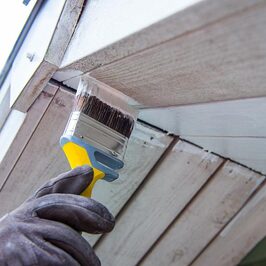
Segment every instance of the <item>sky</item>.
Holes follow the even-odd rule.
[[[19,35],[34,5],[37,0],[31,0],[27,7],[23,4],[23,0],[0,0],[0,6],[1,4],[0,11],[0,72],[1,72],[9,55],[12,50],[14,44],[15,44],[16,40]]]

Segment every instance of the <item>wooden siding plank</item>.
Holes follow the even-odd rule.
[[[68,69],[79,70],[85,73],[100,66],[108,64],[112,62],[155,46],[177,37],[182,36],[223,18],[232,15],[258,3],[259,1],[242,0],[240,4],[238,0],[223,0],[217,1],[207,0],[203,1],[193,0],[185,0],[181,1],[177,0],[164,1],[156,0],[144,0],[127,1],[113,0],[112,3],[97,1],[91,1],[85,6],[76,30],[66,52],[62,63],[63,71]],[[69,73],[68,79],[76,75]],[[149,9],[149,14],[145,11]]]
[[[119,90],[146,106],[170,106],[244,98],[266,96],[265,84],[266,80],[264,73],[266,69],[266,46],[264,45],[266,36],[266,15],[266,3],[258,1],[254,6],[236,14],[216,21],[207,26],[151,48],[91,71],[91,76],[114,88]]]
[[[176,216],[187,204],[208,179],[213,174],[223,161],[221,158],[206,152],[192,145],[182,141],[179,141],[160,164],[134,197],[127,206],[125,212],[121,215],[117,221],[117,225],[112,233],[97,243],[96,248],[96,252],[101,258],[103,265],[135,265],[162,233],[169,224],[174,220]]]
[[[266,229],[265,225],[266,215],[266,185],[264,185],[247,204],[238,214],[210,244],[191,266],[204,266],[208,265],[223,266],[236,266],[248,252],[260,241],[266,236]]]
[[[7,179],[0,193],[0,215],[16,207],[44,182],[62,172],[69,170],[68,163],[59,145],[59,139],[63,132],[72,107],[72,103],[74,95],[70,94],[65,91],[59,90],[54,97],[54,99],[50,98],[46,105],[50,104],[44,115],[40,109],[44,103],[42,97],[47,100],[46,96],[51,97],[43,92],[34,105],[30,109],[28,119],[24,124],[24,128],[18,136],[18,140],[14,142],[7,159],[13,158],[13,160],[8,160],[9,165],[4,165],[5,175],[1,175],[2,180]],[[120,178],[111,184],[104,181],[98,183],[93,192],[93,197],[107,206],[114,215],[117,215],[123,206],[145,178],[147,174],[164,152],[172,141],[173,138],[159,131],[144,125],[138,123],[129,142],[125,158],[125,166],[120,173]],[[97,241],[100,236],[91,236],[85,235],[92,245]],[[15,195],[9,201],[11,193]],[[36,120],[33,125],[34,118]],[[18,154],[17,149],[20,151]]]
[[[125,167],[121,170],[119,179],[111,183],[106,182],[101,180],[97,182],[93,191],[93,198],[102,203],[109,209],[114,216],[117,216],[120,211],[135,191],[146,177],[149,172],[156,163],[172,141],[172,137],[168,136],[164,133],[138,123],[136,128],[133,132],[129,142],[125,157]],[[84,234],[85,238],[89,241],[93,246],[100,237],[99,235],[92,235]]]
[[[250,137],[203,137],[199,136],[197,137],[185,136],[181,136],[181,137],[206,149],[236,161],[246,166],[262,173],[266,175],[266,163],[265,165],[266,157],[266,137],[260,137],[254,138]],[[261,120],[260,123],[266,123]]]
[[[156,245],[145,258],[141,265],[173,265],[184,266],[189,265],[194,259],[232,218],[246,202],[254,191],[266,178],[244,167],[228,161],[216,174],[187,208],[184,212],[171,226]],[[208,264],[204,265],[217,265],[216,263]]]
[[[59,145],[59,138],[63,132],[69,116],[70,111],[72,108],[73,95],[59,89],[52,101],[27,145],[9,176],[0,194],[0,216],[13,209],[23,202],[28,197],[41,185],[46,181],[60,173],[69,169],[69,167],[64,155]]]
[[[0,164],[0,191],[16,163],[19,160],[20,156],[28,143],[31,137],[43,116],[45,112],[53,98],[58,88],[58,87],[52,84],[48,84],[43,91],[36,100],[29,110],[26,116],[25,120],[5,156]]]

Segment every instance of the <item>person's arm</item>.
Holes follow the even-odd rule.
[[[6,214],[0,221],[0,265],[10,265],[14,266],[19,265],[100,265],[100,261],[87,241],[81,236],[80,232],[94,233],[106,233],[113,229],[115,222],[113,217],[105,207],[92,199],[80,196],[80,193],[90,184],[93,175],[91,168],[84,166],[60,175],[56,178],[52,179],[43,186],[30,198],[19,207],[10,213]]]

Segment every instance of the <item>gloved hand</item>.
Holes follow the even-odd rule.
[[[60,175],[56,178],[52,179],[43,186],[30,198],[18,208],[3,217],[0,221],[0,265],[68,265],[100,265],[100,262],[93,250],[86,240],[81,236],[80,231],[91,233],[103,233],[111,231],[114,226],[114,218],[104,206],[93,200],[79,195],[91,182],[93,174],[92,169],[87,166],[84,166]]]

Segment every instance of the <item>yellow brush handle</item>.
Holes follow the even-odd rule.
[[[88,165],[92,167],[94,172],[93,180],[92,181],[90,185],[83,191],[81,195],[88,197],[91,197],[92,191],[93,188],[97,180],[101,179],[105,176],[104,172],[103,172],[98,169],[93,167],[87,152],[86,149],[72,142],[67,142],[69,143],[64,144],[62,148],[65,153],[70,165],[72,169],[79,166]]]

